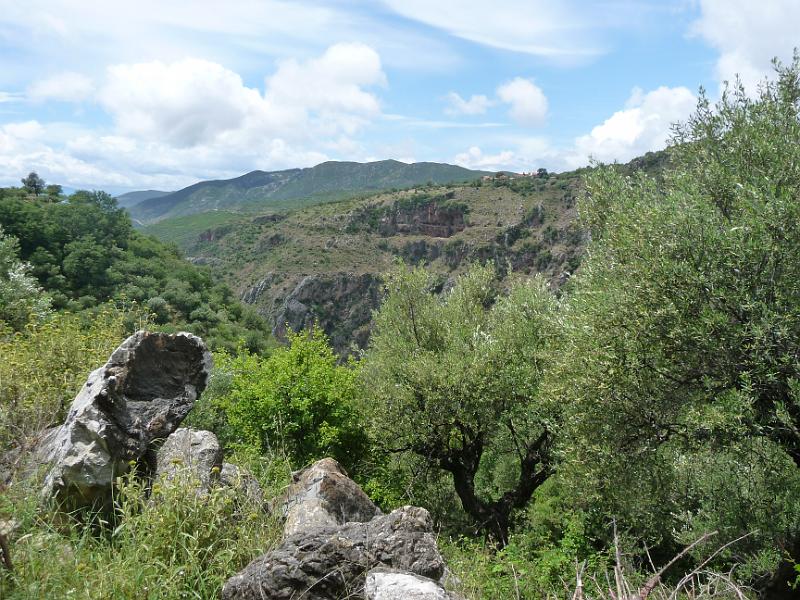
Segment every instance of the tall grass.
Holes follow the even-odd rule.
[[[11,489],[0,500],[0,517],[12,515],[20,525],[10,540],[14,571],[0,570],[0,598],[11,600],[50,598],[114,599],[154,599],[217,598],[226,579],[242,569],[249,561],[272,548],[280,538],[281,524],[264,510],[266,503],[247,494],[246,490],[219,487],[206,494],[199,494],[194,481],[185,476],[155,485],[150,494],[145,483],[132,477],[118,479],[115,501],[115,514],[104,519],[96,515],[87,522],[37,508],[32,490]],[[265,490],[266,501],[278,494],[282,485]]]

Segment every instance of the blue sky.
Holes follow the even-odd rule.
[[[772,56],[788,60],[800,40],[800,3],[796,0],[494,0],[402,0],[364,1],[190,0],[119,2],[88,0],[0,0],[0,185],[14,185],[31,169],[52,183],[120,192],[135,189],[177,189],[201,179],[235,176],[254,169],[271,170],[317,164],[325,160],[370,160],[439,161],[492,170],[571,169],[595,160],[623,161],[666,144],[670,124],[691,114],[700,85],[714,98],[723,82],[739,74],[751,90],[769,73]]]

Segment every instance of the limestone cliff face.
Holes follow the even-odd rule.
[[[243,293],[242,300],[257,306],[259,311],[272,321],[274,334],[279,338],[285,338],[288,329],[299,331],[310,327],[316,322],[328,335],[335,350],[344,355],[355,349],[365,347],[369,336],[369,327],[373,311],[380,305],[381,278],[374,274],[340,273],[306,275],[298,280],[287,280],[278,275],[270,274]]]
[[[381,235],[388,236],[400,234],[417,234],[431,237],[448,238],[466,228],[464,206],[446,204],[433,201],[432,202],[411,206],[396,206],[381,219],[379,230]]]

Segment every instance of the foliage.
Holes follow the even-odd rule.
[[[38,196],[45,190],[45,181],[35,172],[30,172],[28,176],[22,179],[21,182],[25,190],[29,193]]]
[[[550,478],[537,489],[522,519],[509,538],[508,545],[500,549],[466,537],[446,540],[441,545],[449,566],[462,583],[462,589],[469,597],[490,598],[541,598],[564,595],[565,587],[574,580],[576,564],[586,563],[586,575],[604,573],[609,563],[607,551],[598,548],[592,531],[597,525],[592,522],[593,516],[573,508],[557,475]]]
[[[220,377],[226,380],[222,394],[211,401],[224,412],[226,441],[254,449],[263,454],[274,455],[285,452],[296,468],[326,456],[332,456],[349,469],[361,458],[366,448],[366,437],[354,403],[356,389],[354,368],[337,364],[337,359],[323,333],[316,329],[309,332],[289,333],[289,346],[277,349],[267,358],[241,351],[237,356],[217,354],[217,365],[212,381],[212,388]]]
[[[39,287],[35,279],[29,275],[30,266],[18,260],[18,244],[15,238],[5,235],[2,227],[0,227],[0,322],[4,322],[15,331],[24,327],[28,322],[42,320],[50,312],[50,299]]]
[[[242,306],[226,285],[214,282],[209,272],[185,261],[177,249],[134,231],[126,211],[117,207],[115,199],[103,192],[78,192],[57,203],[29,197],[14,188],[0,189],[0,222],[7,232],[18,239],[21,259],[30,263],[32,273],[51,296],[55,308],[77,310],[95,306],[108,300],[135,301],[151,307],[160,326],[166,330],[189,330],[204,337],[209,344],[235,348],[241,338],[249,349],[261,349],[267,343],[269,332],[266,322],[251,310]]]
[[[548,344],[554,334],[555,301],[541,279],[516,283],[506,297],[497,288],[494,267],[473,266],[441,299],[434,292],[432,275],[422,268],[409,269],[401,264],[387,282],[387,297],[375,316],[371,347],[364,360],[365,409],[370,411],[373,437],[387,452],[416,454],[430,464],[449,473],[464,509],[479,526],[492,532],[498,541],[505,541],[512,510],[523,507],[535,489],[548,477],[554,465],[550,451],[555,415],[553,408],[538,397],[538,384],[547,359]]]
[[[702,96],[696,114],[677,131],[671,169],[661,183],[643,174],[627,177],[612,168],[591,173],[579,211],[593,238],[566,307],[567,334],[561,362],[549,376],[548,390],[570,409],[564,447],[582,490],[594,490],[592,499],[633,526],[635,533],[672,551],[685,532],[715,526],[730,539],[760,529],[736,549],[744,555],[722,554],[719,559],[738,562],[777,547],[800,552],[800,508],[795,501],[800,461],[800,225],[800,59],[789,66],[777,66],[778,79],[765,84],[754,99],[740,85],[726,91],[715,108]],[[782,516],[769,520],[768,504]]]
[[[108,303],[81,314],[57,313],[44,322],[31,322],[20,332],[0,331],[0,447],[5,449],[47,426],[51,426],[63,421],[66,409],[85,381],[89,372],[105,363],[111,352],[135,329],[147,325],[146,315],[132,305],[120,310]]]
[[[0,498],[0,518],[12,513],[20,525],[13,544],[15,572],[0,571],[0,596],[9,600],[33,598],[129,598],[166,599],[219,597],[222,586],[228,577],[245,566],[250,560],[272,548],[280,539],[280,524],[241,490],[218,487],[206,495],[198,495],[190,480],[178,477],[171,481],[156,484],[157,497],[149,495],[145,484],[130,477],[119,480],[115,518],[109,522],[98,520],[90,528],[80,523],[64,523],[64,515],[41,513],[36,506],[36,494],[31,489],[25,498],[21,489]],[[278,487],[265,490],[269,499],[278,495]]]

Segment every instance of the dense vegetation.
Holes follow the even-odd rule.
[[[242,337],[250,349],[263,349],[269,337],[265,321],[238,302],[225,284],[215,282],[207,271],[185,261],[177,249],[135,231],[126,212],[118,207],[112,197],[102,192],[78,192],[67,197],[57,194],[42,196],[24,187],[0,189],[0,226],[4,231],[5,246],[18,250],[17,260],[36,278],[51,300],[53,308],[74,311],[89,309],[108,301],[137,303],[150,311],[157,326],[173,330],[186,329],[203,336],[213,345],[224,345],[233,348]]]
[[[700,538],[663,577],[663,597],[792,597],[800,557],[800,67],[799,57],[753,97],[733,86],[714,107],[703,97],[695,115],[677,130],[667,169],[657,177],[609,166],[588,171],[578,211],[589,241],[580,269],[555,293],[545,279],[501,278],[493,265],[473,264],[447,283],[426,267],[397,264],[386,280],[384,303],[374,316],[371,344],[355,361],[339,364],[320,331],[302,332],[271,353],[216,350],[216,373],[189,422],[212,430],[260,475],[274,497],[289,470],[329,454],[341,459],[384,509],[411,502],[431,509],[462,592],[473,598],[572,597],[576,570],[597,588],[596,597],[620,597],[620,588],[642,585],[648,574]],[[80,194],[64,202],[8,190],[1,200],[7,237],[0,239],[0,308],[3,321],[0,373],[1,442],[8,446],[65,404],[81,381],[81,364],[99,361],[141,314],[109,305],[79,312],[141,284],[142,272],[122,267],[138,256],[130,245],[156,243],[138,236],[105,196]],[[232,518],[242,503],[222,497],[199,503],[170,490],[175,502],[154,506],[133,481],[123,481],[118,506],[123,525],[98,524],[100,534],[73,526],[56,528],[50,513],[37,511],[30,497],[5,496],[0,512],[21,515],[17,572],[0,574],[0,591],[21,599],[71,590],[83,596],[128,595],[161,579],[170,583],[151,597],[214,596],[225,576],[275,541],[275,529],[263,515]],[[86,210],[99,225],[91,234],[79,226]],[[86,264],[96,287],[79,277],[72,264]],[[94,591],[73,574],[82,570],[98,584]],[[59,220],[84,232],[71,238]],[[30,247],[38,226],[49,232]],[[170,303],[169,315],[191,315]],[[501,185],[537,186],[534,180]]]

